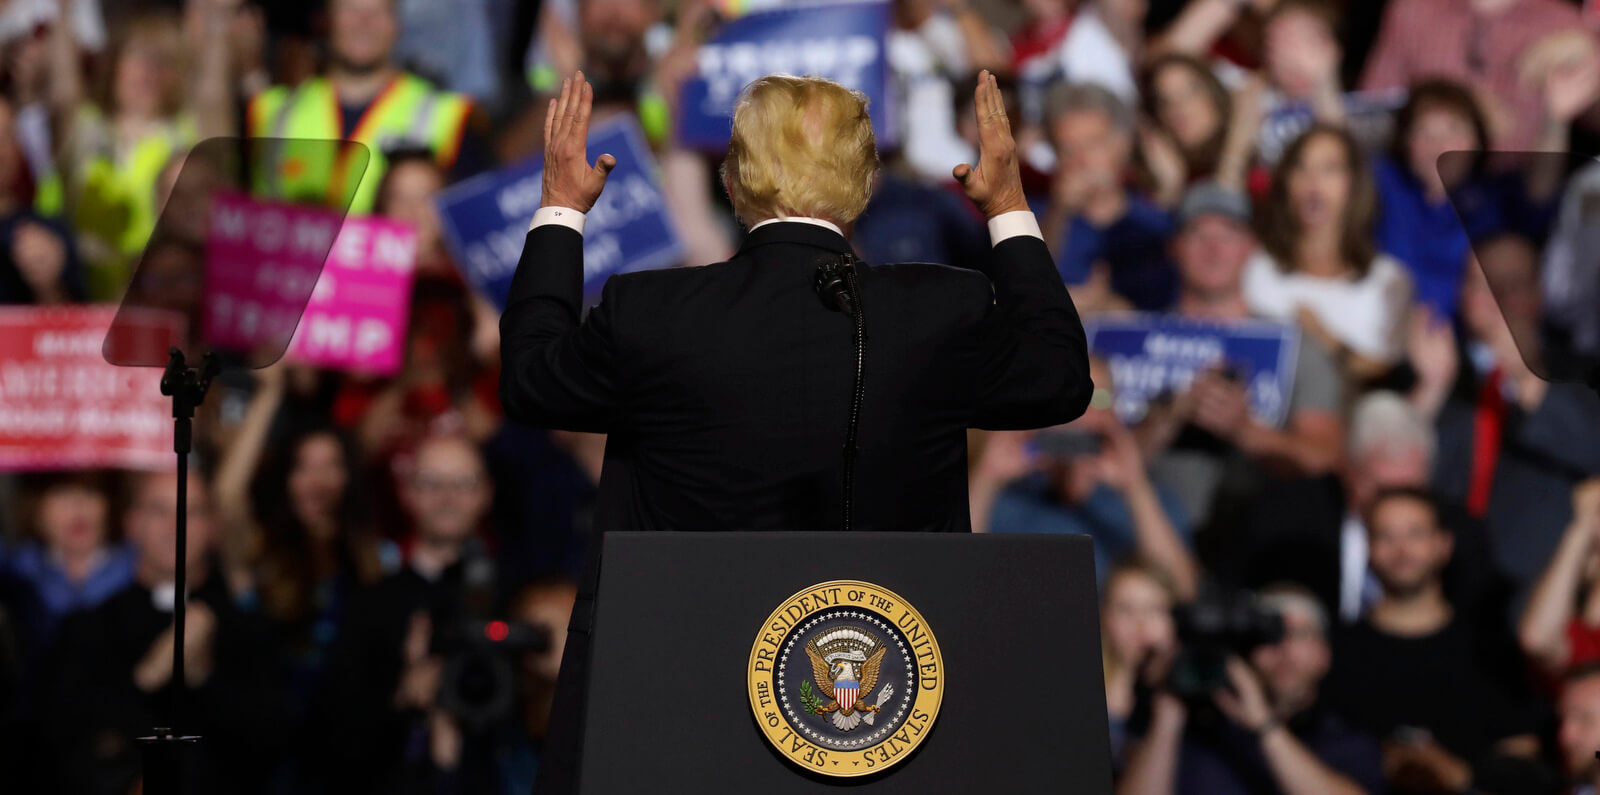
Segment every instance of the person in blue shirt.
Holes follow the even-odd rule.
[[[1413,85],[1406,104],[1397,113],[1391,153],[1375,158],[1375,175],[1379,196],[1378,241],[1381,249],[1403,262],[1414,279],[1416,300],[1441,318],[1453,317],[1471,242],[1505,231],[1514,231],[1541,240],[1554,215],[1554,191],[1544,185],[1535,168],[1516,172],[1492,172],[1488,167],[1488,154],[1481,150],[1488,139],[1485,115],[1468,87],[1446,79],[1427,79]],[[1440,158],[1446,151],[1459,153]]]
[[[94,607],[133,581],[134,559],[130,548],[110,540],[109,495],[106,476],[98,471],[26,476],[20,486],[25,498],[22,521],[29,538],[13,546],[0,548],[0,577],[21,584],[26,605],[21,623],[26,647],[37,652],[48,645],[63,617],[74,611]]]
[[[1034,207],[1065,283],[1078,286],[1103,277],[1096,270],[1104,269],[1111,290],[1141,310],[1162,310],[1176,297],[1177,273],[1165,250],[1176,225],[1170,213],[1128,187],[1124,178],[1129,172],[1136,125],[1134,111],[1108,90],[1095,84],[1060,83],[1052,87],[1045,100],[1046,129],[1058,160],[1047,207]]]
[[[1043,431],[989,432],[981,443],[969,481],[969,504],[974,532],[1013,533],[1085,533],[1092,536],[1098,583],[1104,587],[1114,562],[1135,555],[1165,573],[1179,602],[1191,599],[1198,589],[1199,571],[1191,550],[1192,527],[1179,498],[1152,483],[1133,435],[1114,414],[1110,371],[1103,361],[1091,358],[1091,378],[1097,386],[1089,408],[1077,421]]]

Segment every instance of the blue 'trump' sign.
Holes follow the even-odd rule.
[[[1299,341],[1297,328],[1291,324],[1265,320],[1251,320],[1228,323],[1195,321],[1153,313],[1127,313],[1097,317],[1084,322],[1091,352],[1109,363],[1116,395],[1115,410],[1123,422],[1136,422],[1143,416],[1151,400],[1165,393],[1182,393],[1198,373],[1210,367],[1233,368],[1246,386],[1251,415],[1260,422],[1279,427],[1286,417],[1294,378]]]
[[[600,125],[590,132],[587,147],[590,160],[608,152],[618,160],[598,201],[586,217],[583,244],[585,294],[592,301],[611,274],[663,267],[681,259],[684,249],[666,210],[652,155],[635,118],[627,116]],[[466,180],[441,192],[436,201],[442,220],[445,243],[468,281],[503,310],[533,213],[541,205],[543,158],[539,156],[522,163]]]
[[[890,16],[888,2],[813,5],[805,4],[749,13],[723,25],[712,40],[698,48],[697,73],[681,87],[678,133],[680,142],[692,148],[719,151],[726,146],[731,130],[732,111],[739,92],[757,78],[774,73],[823,76],[866,94],[880,149],[893,144],[896,135],[886,45]]]

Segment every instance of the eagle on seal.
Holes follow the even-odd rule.
[[[887,648],[870,635],[859,630],[846,628],[823,633],[804,647],[811,662],[814,681],[829,703],[815,709],[816,714],[828,714],[836,728],[846,731],[855,728],[866,714],[879,712],[880,706],[866,703],[863,698],[876,687],[881,663]]]

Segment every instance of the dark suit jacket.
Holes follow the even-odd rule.
[[[501,322],[501,400],[509,417],[531,426],[608,433],[595,525],[598,530],[811,530],[839,527],[842,515],[842,454],[855,372],[854,322],[823,304],[812,287],[816,265],[850,249],[845,237],[816,225],[782,221],[755,229],[728,263],[615,275],[606,282],[599,302],[580,323],[583,239],[569,227],[546,225],[530,230]],[[1004,240],[976,270],[925,264],[873,265],[859,274],[867,342],[852,525],[871,531],[970,531],[965,429],[1023,429],[1068,422],[1083,413],[1091,393],[1084,329],[1042,239],[1022,235]],[[572,623],[538,791],[564,792],[575,778],[578,721],[598,565],[592,553]]]

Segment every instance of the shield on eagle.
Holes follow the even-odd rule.
[[[835,681],[834,686],[834,696],[841,710],[848,711],[853,708],[859,691],[859,683],[854,681],[848,682]]]

